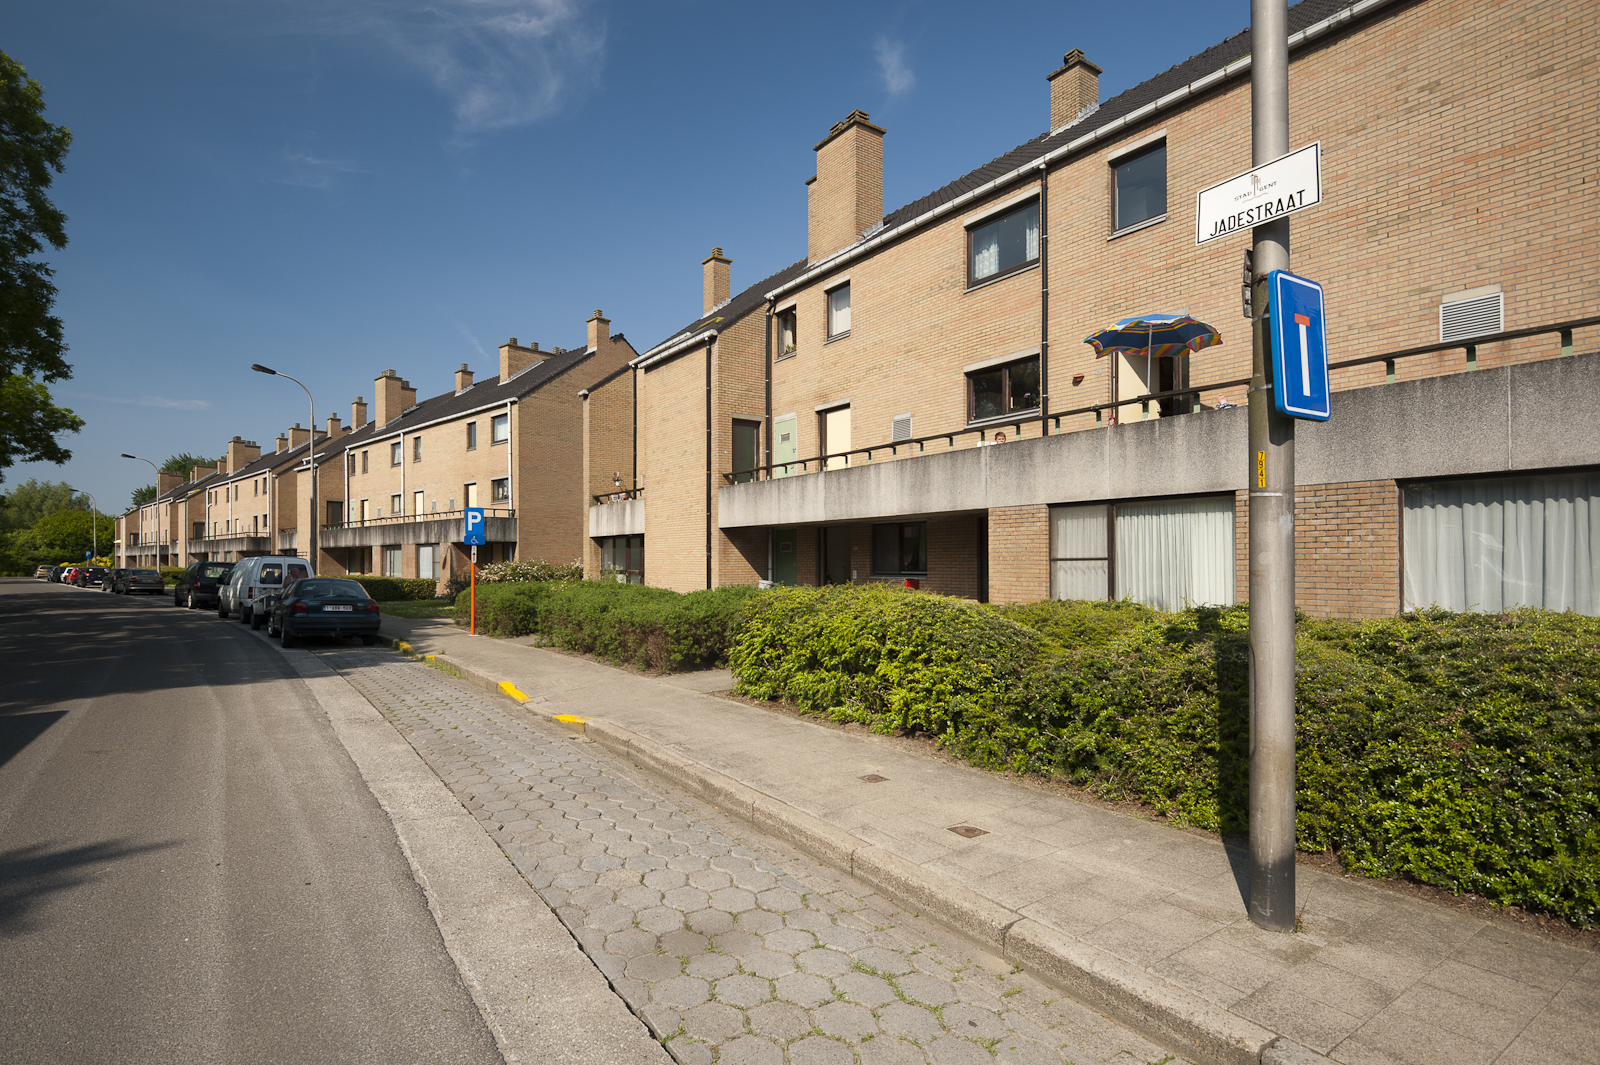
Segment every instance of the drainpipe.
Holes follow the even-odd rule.
[[[712,557],[713,547],[712,482],[713,470],[712,393],[712,347],[715,339],[708,336],[705,346],[705,421],[706,426],[705,493],[705,561],[706,571],[705,586],[708,590],[712,587],[713,571]]]
[[[1040,320],[1040,389],[1041,435],[1049,435],[1049,299],[1048,192],[1048,163],[1041,162],[1038,167],[1040,175],[1039,206],[1040,222],[1040,291],[1041,297]]]
[[[772,417],[773,311],[775,300],[768,299],[765,317],[765,345],[766,349],[765,368],[765,417],[763,430],[765,461],[764,465],[770,466],[773,460],[772,437]]]
[[[632,409],[631,413],[632,431],[632,487],[636,492],[639,486],[638,467],[638,431],[639,409],[638,384],[638,367],[634,365],[631,369],[632,391]]]

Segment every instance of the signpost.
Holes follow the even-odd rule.
[[[1282,270],[1273,270],[1268,277],[1268,307],[1273,375],[1273,401],[1278,412],[1293,418],[1322,421],[1330,418],[1331,404],[1323,291],[1320,285]]]
[[[1196,245],[1251,228],[1316,205],[1321,202],[1320,141],[1203,190],[1196,195]]]
[[[463,543],[471,548],[471,558],[470,633],[476,635],[476,586],[477,548],[486,544],[486,524],[484,508],[468,507],[464,511],[463,532],[464,536]]]

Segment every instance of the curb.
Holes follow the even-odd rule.
[[[550,713],[508,681],[497,681],[442,655],[418,655],[404,639],[391,641],[396,650],[446,668],[486,692],[503,695],[667,779],[679,787],[860,880],[912,910],[932,918],[1043,977],[1069,993],[1162,1044],[1206,1065],[1333,1065],[1331,1060],[1134,964],[1002,906],[945,875],[923,867],[702,764],[665,745],[606,720]]]

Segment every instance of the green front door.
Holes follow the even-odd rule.
[[[771,529],[773,550],[773,581],[780,586],[794,586],[797,582],[798,530],[794,527],[780,527]]]
[[[794,466],[785,464],[793,463],[798,457],[797,418],[794,414],[775,419],[773,426],[773,460],[775,467],[771,474],[775,477],[785,477],[796,473]]]

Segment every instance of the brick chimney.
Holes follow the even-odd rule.
[[[466,363],[462,363],[459,369],[455,374],[455,390],[457,395],[473,385],[474,375]]]
[[[511,337],[506,344],[501,345],[499,349],[500,361],[500,382],[505,382],[517,373],[548,358],[550,353],[540,352],[536,341],[531,347],[520,346],[516,337]]]
[[[255,442],[247,441],[236,435],[227,444],[227,473],[232,474],[259,458],[261,454],[261,448]]]
[[[363,397],[358,396],[351,406],[351,420],[353,429],[359,429],[366,425],[368,420],[367,405]]]
[[[326,432],[328,437],[331,438],[341,435],[342,431],[341,418],[336,414],[330,414],[326,420]]]
[[[1047,76],[1051,91],[1051,131],[1058,130],[1074,121],[1088,108],[1097,106],[1099,102],[1098,78],[1103,70],[1086,59],[1081,49],[1073,49],[1063,56],[1063,66]]]
[[[288,439],[285,435],[280,433],[275,442],[275,453],[281,453],[289,447]]]
[[[609,341],[610,333],[610,320],[604,317],[600,309],[596,309],[593,314],[587,321],[587,349],[593,351],[598,351],[602,345]]]
[[[191,483],[197,482],[203,478],[210,476],[218,472],[218,466],[196,466],[192,468],[190,479]]]
[[[702,261],[703,269],[703,315],[709,315],[717,307],[728,301],[731,295],[731,261],[725,257],[721,247],[714,247],[710,256]]]
[[[886,130],[870,123],[868,113],[856,109],[832,127],[828,136],[816,146],[817,174],[808,184],[808,259],[814,263],[854,243],[862,233],[883,221],[883,180],[882,141]]]
[[[176,488],[185,481],[180,474],[169,473],[163,470],[158,472],[158,496],[166,494]]]
[[[289,442],[289,446],[293,448],[305,443],[310,438],[310,434],[309,430],[300,426],[297,421],[288,431]]]
[[[380,427],[388,424],[416,402],[416,390],[408,382],[398,377],[393,369],[387,369],[375,379],[375,405],[374,420]]]

